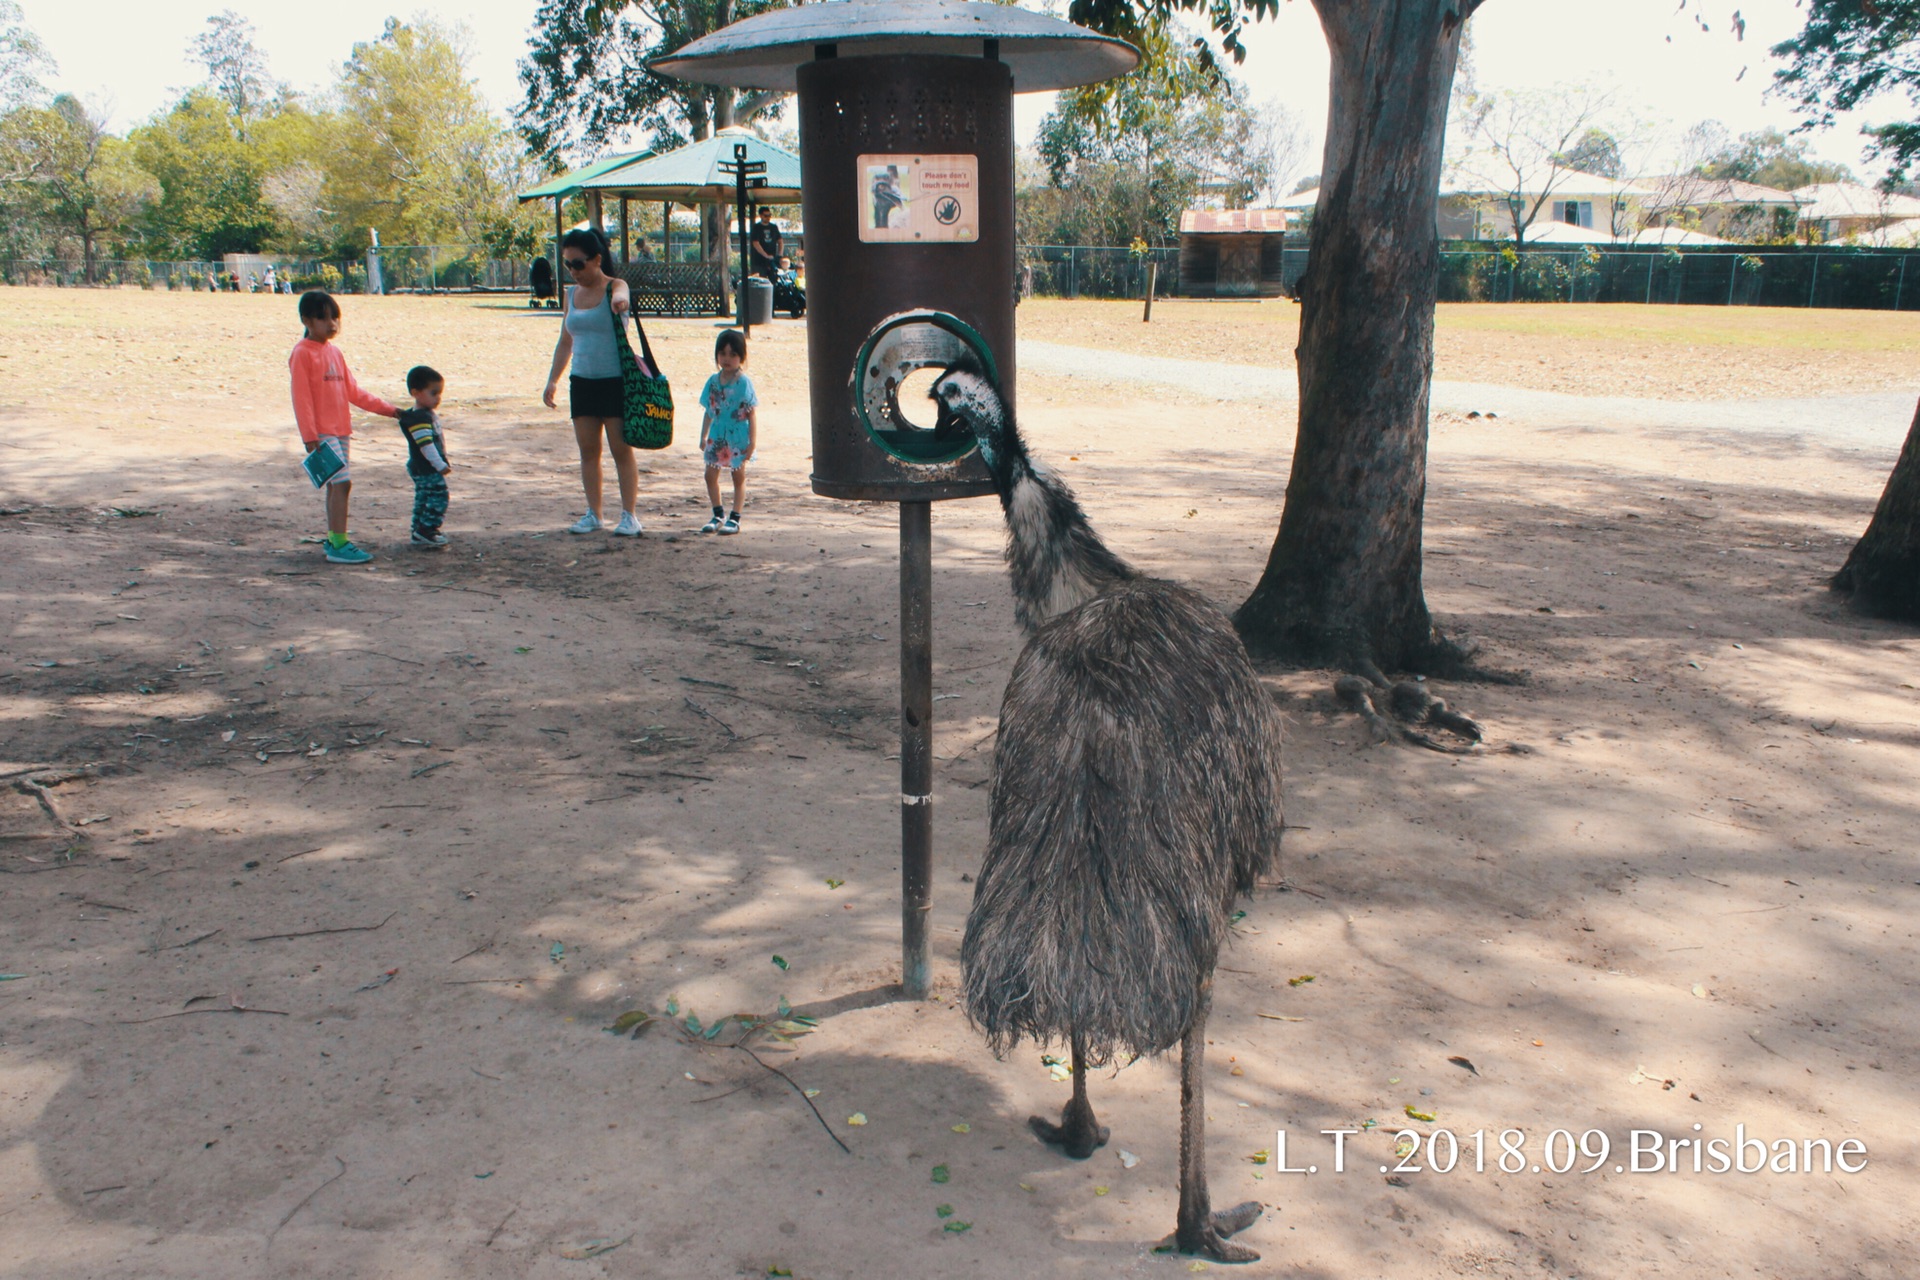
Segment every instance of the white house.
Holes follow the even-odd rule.
[[[1903,220],[1920,217],[1920,199],[1884,192],[1855,183],[1835,182],[1798,188],[1792,194],[1802,200],[1799,220],[1801,229],[1827,241],[1848,241],[1878,245],[1888,243],[1882,236],[1890,226]]]

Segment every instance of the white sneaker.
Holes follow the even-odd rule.
[[[602,521],[590,510],[568,528],[568,532],[574,534],[585,534],[597,531],[602,527]]]
[[[616,536],[638,537],[642,535],[643,529],[641,521],[631,512],[624,512],[619,522],[612,532]]]

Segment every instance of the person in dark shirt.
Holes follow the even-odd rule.
[[[407,386],[415,407],[399,411],[398,420],[408,444],[407,471],[414,481],[416,493],[412,522],[412,544],[421,547],[444,547],[449,541],[440,529],[450,501],[445,476],[451,469],[447,459],[444,432],[435,412],[444,391],[444,378],[430,366],[416,366],[407,374]]]
[[[783,249],[783,240],[779,228],[773,223],[770,208],[761,205],[758,209],[758,221],[752,226],[750,236],[754,272],[772,282],[777,280],[780,259]]]

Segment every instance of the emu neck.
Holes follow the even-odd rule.
[[[1007,555],[1017,620],[1028,633],[1118,584],[1137,576],[1134,570],[1103,545],[1066,485],[1037,466],[1020,450],[996,468],[1009,535]]]

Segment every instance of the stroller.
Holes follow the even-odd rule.
[[[543,255],[533,260],[530,271],[531,296],[528,301],[529,308],[538,308],[544,304],[547,308],[558,308],[558,298],[553,267],[549,259]]]

